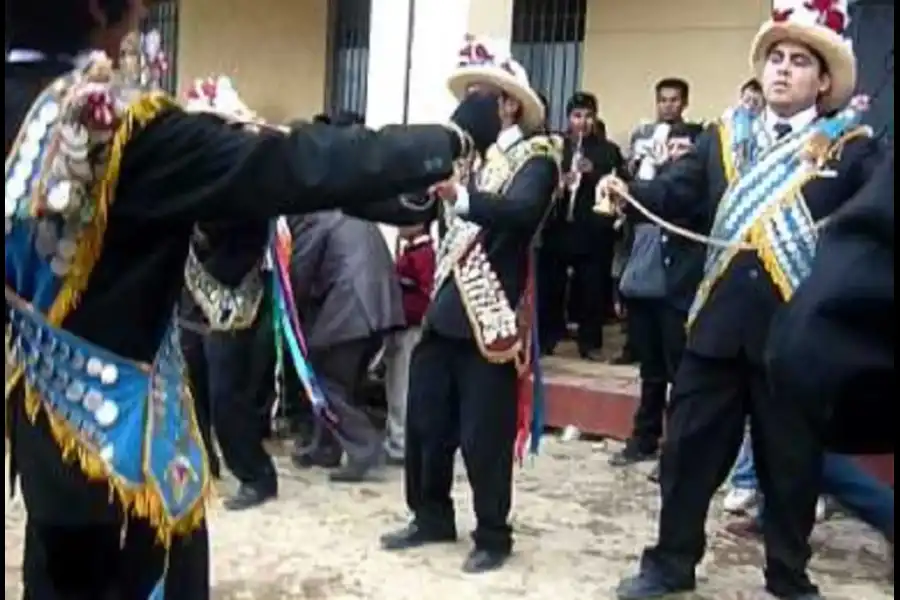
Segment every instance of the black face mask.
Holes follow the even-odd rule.
[[[469,93],[460,103],[450,119],[471,136],[478,152],[482,154],[495,142],[501,130],[501,122],[499,114],[498,101],[498,94],[477,90]]]

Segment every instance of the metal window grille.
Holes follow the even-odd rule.
[[[352,111],[364,116],[366,107],[369,52],[369,37],[371,4],[370,0],[332,0],[329,5],[330,37],[330,58],[327,104],[329,113],[334,114],[343,111]]]
[[[887,145],[893,145],[894,131],[894,106],[893,102],[894,88],[893,62],[894,4],[893,0],[857,0],[850,5],[850,15],[849,35],[859,63],[858,92],[871,96],[871,106],[863,121],[872,127],[877,137]]]
[[[551,128],[562,129],[566,121],[565,104],[568,99],[577,89],[581,78],[581,74],[587,7],[587,0],[514,0],[511,52],[529,73],[532,86],[546,97],[548,104],[548,122]]]
[[[172,94],[177,94],[177,63],[178,23],[178,0],[165,0],[154,4],[149,10],[148,14],[141,26],[142,33],[156,29],[160,34],[162,46],[168,60],[168,70],[164,76],[162,82],[163,89]]]

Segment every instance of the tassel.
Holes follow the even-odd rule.
[[[525,304],[529,313],[524,321],[529,324],[526,339],[531,343],[526,343],[525,356],[518,380],[517,432],[514,447],[514,455],[520,466],[524,461],[526,451],[535,456],[538,452],[541,438],[543,433],[545,401],[542,372],[540,365],[540,348],[538,332],[538,320],[535,299],[537,286],[537,276],[534,266],[536,262],[533,250],[529,260]]]

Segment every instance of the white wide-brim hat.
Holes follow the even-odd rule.
[[[848,20],[846,0],[819,0],[815,2],[792,0],[776,0],[772,18],[763,24],[754,39],[751,48],[750,62],[757,75],[761,76],[770,51],[774,45],[786,41],[802,44],[817,53],[825,63],[831,79],[831,88],[820,99],[820,108],[826,113],[843,107],[854,93],[857,81],[857,61],[850,40],[843,36]],[[831,8],[816,8],[825,4]]]
[[[479,84],[497,87],[522,104],[522,124],[531,129],[539,128],[545,123],[546,109],[543,102],[537,93],[530,85],[527,73],[521,65],[511,57],[498,58],[498,54],[489,51],[486,43],[468,35],[464,46],[460,53],[460,61],[448,79],[448,87],[457,100],[462,100],[467,94],[471,87]]]

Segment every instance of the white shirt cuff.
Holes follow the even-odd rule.
[[[467,188],[461,185],[457,184],[455,185],[456,199],[454,206],[454,212],[459,216],[465,216],[468,214],[470,206],[470,197]]]

